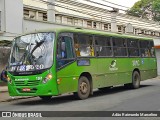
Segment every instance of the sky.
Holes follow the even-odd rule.
[[[109,1],[113,3],[114,3],[128,7],[132,7],[133,6],[135,2],[140,1],[138,0],[106,0]],[[97,2],[102,0],[96,0]]]
[[[135,3],[140,0],[91,0],[97,2],[98,2],[102,4],[104,4],[117,8],[121,9],[126,10],[132,7],[134,4]],[[114,5],[109,3],[108,2],[110,2],[120,5],[122,5],[120,6]],[[120,7],[122,6],[126,6],[124,7]],[[106,2],[104,1],[109,1],[107,2]]]

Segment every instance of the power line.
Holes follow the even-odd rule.
[[[100,12],[108,12],[108,10],[107,9],[103,10],[105,9],[97,7],[96,6],[92,6],[85,4],[73,1],[69,0],[71,1],[65,0],[61,0],[60,3],[64,3],[70,5],[83,8],[86,9],[92,10]]]
[[[89,0],[82,0],[85,1],[96,4],[107,7],[114,9],[118,9],[119,10],[127,12],[126,11],[126,10],[119,8],[113,7],[109,5],[104,5],[104,4],[93,1]]]
[[[103,20],[101,19],[106,18],[108,17],[101,14],[94,12],[94,13],[91,11],[86,11],[85,9],[85,11],[81,9],[80,11],[80,9],[76,9],[72,7],[68,6],[60,5],[56,3],[49,2],[42,0],[33,0],[31,1],[36,1],[41,2],[48,5],[52,5],[63,8],[77,12],[88,15],[92,17],[99,17],[99,19]]]
[[[106,0],[100,0],[111,4],[118,6],[129,9],[129,7],[128,7],[114,3]]]

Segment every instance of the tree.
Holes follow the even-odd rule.
[[[160,21],[160,0],[141,0],[137,2],[133,5],[133,7],[128,10],[127,13],[129,15],[135,16],[137,17],[149,19],[149,20]]]

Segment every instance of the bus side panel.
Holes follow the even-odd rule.
[[[89,60],[89,65],[78,65],[78,60],[73,63],[69,65],[68,65],[57,72],[57,80],[60,80],[60,84],[58,86],[59,94],[74,92],[77,92],[78,88],[78,82],[79,78],[82,73],[86,73],[86,72],[90,74],[94,82],[96,71],[97,73],[97,67],[96,58],[90,58],[92,59],[86,59],[88,60]],[[79,60],[87,60],[85,59],[87,58],[82,58]]]
[[[78,79],[77,81],[78,75],[76,78],[75,73],[76,68],[77,70],[77,65],[75,61],[74,63],[72,63],[68,65],[63,68],[62,68],[58,71],[57,72],[57,78],[58,88],[59,94],[61,94],[69,92],[75,91],[76,87],[77,89]]]
[[[104,87],[116,85],[127,83],[130,83],[131,82],[131,78],[132,74],[131,65],[129,64],[129,60],[125,58],[99,58],[98,61],[98,63],[102,63],[98,65],[98,81],[95,81],[98,83],[99,81],[103,81],[102,83],[104,84],[97,86],[100,87]],[[97,87],[96,85],[95,87]]]
[[[157,75],[157,63],[155,62],[157,62],[155,58],[141,58],[140,62],[141,61],[140,71],[141,73],[141,80],[144,80],[156,77]]]

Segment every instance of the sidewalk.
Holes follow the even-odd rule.
[[[0,93],[3,92],[8,92],[8,86],[0,86]]]

